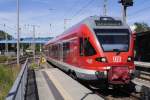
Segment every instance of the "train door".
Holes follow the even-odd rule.
[[[63,43],[60,43],[59,46],[60,51],[58,52],[60,52],[59,56],[61,56],[59,58],[61,59],[59,60],[63,62]]]
[[[81,61],[83,62],[79,62],[79,66],[82,67],[90,66],[89,67],[91,66],[92,68],[93,64],[93,57],[96,53],[96,52],[90,41],[88,37],[86,38],[81,37],[80,39],[79,37],[79,51],[80,61]]]
[[[76,38],[70,41],[71,42],[70,49],[70,61],[69,62],[76,66],[78,66],[78,38]]]

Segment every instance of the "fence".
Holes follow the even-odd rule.
[[[27,78],[28,64],[28,59],[26,59],[26,61],[24,65],[23,65],[21,70],[19,74],[18,75],[18,76],[13,85],[6,98],[6,100],[24,100],[24,97],[26,89]]]

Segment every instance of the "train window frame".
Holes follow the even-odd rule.
[[[79,50],[80,56],[84,56],[84,42],[82,37],[80,37],[79,40]]]
[[[118,51],[121,52],[129,52],[131,40],[132,36],[131,38],[131,33],[129,29],[118,29],[121,30],[126,30],[127,32],[129,37],[128,44],[128,49],[126,50]],[[107,30],[105,29],[94,29],[95,35],[97,39],[98,40],[101,47],[104,52],[113,52],[113,50],[109,50],[109,51],[104,50],[104,49],[96,34],[96,31],[99,30]],[[108,29],[111,30],[115,30],[113,29]],[[128,30],[129,31],[127,31],[127,30]]]
[[[95,49],[89,40],[89,38],[84,38],[80,37],[79,40],[79,45],[80,47],[79,48],[80,56],[92,56],[97,54],[96,50]],[[90,54],[89,51],[88,53],[86,52],[90,50],[93,50],[92,52],[94,53]],[[88,46],[87,47],[87,45],[88,45]],[[87,50],[87,48],[88,48],[88,49]],[[92,49],[90,49],[90,48],[91,48]]]
[[[95,49],[89,40],[89,38],[84,38],[84,56],[93,56],[97,54],[96,50]],[[86,52],[90,50],[91,50],[92,50],[92,54],[91,52]]]

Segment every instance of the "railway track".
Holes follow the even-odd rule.
[[[102,97],[106,100],[140,100],[140,94],[135,92],[130,92],[128,89],[120,88],[109,90],[111,89],[102,90],[104,89],[94,89],[90,87],[87,87],[94,92],[96,94]]]
[[[8,65],[12,65],[17,64],[17,59],[15,58],[9,61],[7,61],[4,63],[2,64]],[[23,56],[25,57],[20,57],[20,61],[19,59],[21,65],[22,64],[26,61],[26,60],[28,57],[29,56]]]
[[[106,90],[102,90],[98,88],[94,88],[81,82],[82,81],[77,81],[79,82],[83,85],[87,87],[89,89],[93,91],[93,93],[97,94],[98,95],[106,100],[140,100],[140,94],[135,92],[132,92],[131,94],[131,92],[127,90],[123,91],[122,89],[111,90],[107,89]],[[56,66],[51,63],[48,63],[51,65],[55,67],[56,69]],[[60,70],[59,67],[58,69]],[[69,76],[67,73],[66,74]]]

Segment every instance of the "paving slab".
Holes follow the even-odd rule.
[[[63,96],[64,100],[104,100],[103,98],[94,93],[90,90],[85,87],[78,82],[74,80],[70,77],[58,69],[56,68],[52,68],[54,69],[49,69],[45,70],[45,72],[48,76],[49,78],[53,83],[62,96]]]
[[[42,72],[44,70],[36,70],[35,72],[36,78],[37,88],[38,90],[39,100],[55,100],[55,99],[51,91],[45,78]]]

